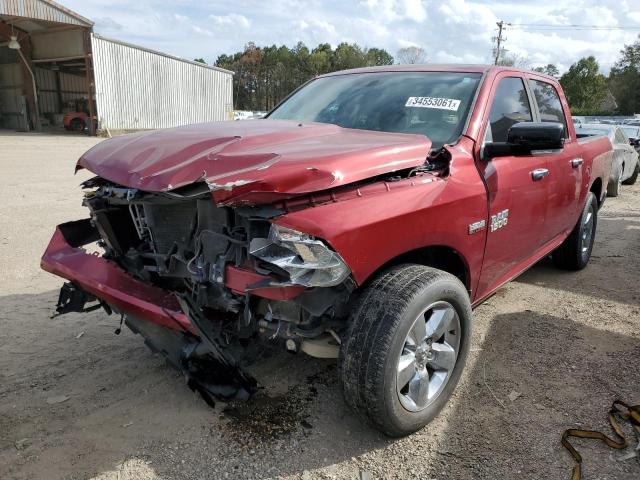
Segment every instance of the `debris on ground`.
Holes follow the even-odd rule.
[[[520,392],[513,390],[509,393],[508,397],[511,402],[515,401],[518,398],[522,395]]]
[[[49,405],[57,404],[65,402],[70,399],[70,397],[66,395],[58,395],[56,396],[48,397],[46,401]]]
[[[23,450],[27,448],[27,447],[31,445],[31,442],[29,438],[23,438],[14,442],[14,445],[17,450]]]

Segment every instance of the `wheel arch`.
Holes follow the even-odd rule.
[[[598,203],[598,206],[601,206],[604,197],[603,196],[603,182],[601,178],[597,177],[593,182],[589,190],[591,192],[595,195]]]
[[[469,293],[471,292],[471,278],[469,264],[463,255],[454,248],[447,245],[431,245],[422,247],[402,253],[389,260],[373,272],[365,281],[362,285],[366,285],[381,272],[397,265],[411,263],[439,269],[451,274],[458,278],[463,284]]]

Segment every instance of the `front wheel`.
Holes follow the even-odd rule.
[[[582,213],[578,222],[570,234],[556,251],[554,251],[552,257],[554,262],[557,267],[570,270],[579,270],[585,268],[589,261],[593,247],[597,224],[598,205],[595,195],[589,191]]]
[[[609,182],[607,189],[607,197],[615,197],[619,196],[620,191],[622,184],[622,179],[624,168],[622,164],[614,176]]]
[[[459,380],[468,354],[472,313],[469,296],[463,284],[455,276],[433,268],[417,265],[400,265],[379,276],[367,287],[354,307],[351,319],[350,332],[341,345],[340,360],[341,379],[345,400],[352,409],[376,428],[389,436],[398,437],[415,432],[432,420],[447,402]]]
[[[639,161],[636,165],[633,174],[629,178],[622,182],[625,185],[631,185],[635,184],[640,173],[640,159]]]

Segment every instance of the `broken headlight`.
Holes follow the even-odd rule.
[[[250,254],[266,263],[270,264],[287,273],[290,277],[286,284],[300,285],[308,287],[326,287],[338,285],[349,276],[350,270],[339,255],[319,240],[302,232],[272,224],[267,238],[253,238],[250,243]]]

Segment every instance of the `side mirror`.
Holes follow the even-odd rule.
[[[550,122],[519,122],[510,127],[507,134],[507,142],[496,142],[485,144],[483,154],[485,159],[488,159],[501,156],[518,156],[531,155],[534,151],[555,150],[561,150],[564,145],[564,126],[562,123]]]

